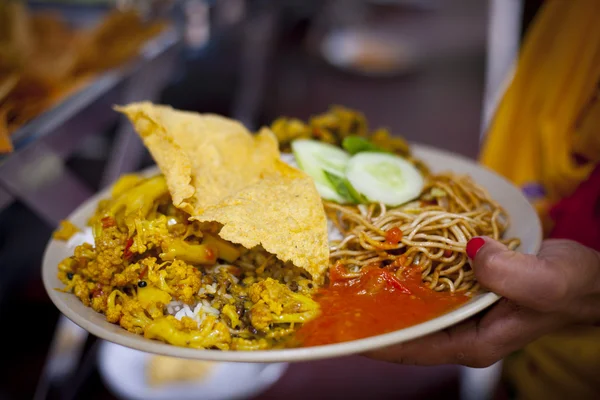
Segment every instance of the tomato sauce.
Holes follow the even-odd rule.
[[[385,238],[386,240],[386,244],[396,245],[402,240],[403,234],[401,230],[397,227],[394,227],[386,232]]]
[[[303,346],[315,346],[349,341],[385,333],[408,327],[429,320],[454,309],[469,299],[467,295],[435,292],[423,285],[418,268],[407,268],[398,279],[392,267],[367,266],[362,269],[360,275],[344,279],[344,273],[339,271],[342,266],[334,266],[330,273],[330,285],[315,294],[314,299],[320,304],[321,312],[318,317],[304,324],[299,330],[296,337]]]

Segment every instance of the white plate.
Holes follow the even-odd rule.
[[[476,296],[456,310],[415,326],[385,334],[349,342],[304,348],[249,352],[235,351],[201,350],[173,346],[136,335],[106,321],[104,316],[83,305],[74,295],[56,290],[65,286],[57,279],[57,265],[63,259],[70,256],[72,252],[65,242],[50,240],[43,259],[42,274],[45,287],[51,299],[63,314],[80,326],[98,337],[121,345],[147,352],[186,358],[217,361],[250,362],[278,362],[311,360],[329,358],[359,353],[407,341],[441,330],[465,320],[492,305],[500,298],[492,293],[484,293]],[[457,155],[420,145],[413,145],[414,155],[421,159],[435,172],[451,171],[470,175],[476,182],[488,189],[493,198],[506,209],[511,218],[511,225],[505,235],[520,238],[522,243],[519,250],[525,253],[534,254],[538,251],[542,238],[541,224],[535,211],[520,191],[505,179],[468,159]],[[99,200],[108,196],[108,190],[98,194],[79,207],[68,219],[81,228],[93,213]]]
[[[141,400],[201,400],[246,399],[256,396],[267,389],[279,380],[288,367],[286,363],[269,364],[247,363],[217,363],[214,368],[204,380],[173,384],[156,387],[148,385],[146,377],[146,367],[153,355],[107,342],[102,342],[99,352],[98,367],[103,380],[112,392],[122,399]]]

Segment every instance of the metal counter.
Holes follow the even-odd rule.
[[[119,115],[112,109],[113,105],[143,100],[155,101],[170,77],[175,63],[180,36],[176,30],[170,29],[148,42],[137,59],[123,66],[100,75],[84,87],[57,105],[20,128],[11,137],[15,149],[13,153],[0,155],[0,211],[15,200],[21,201],[45,221],[54,226],[78,205],[94,193],[65,166],[65,160],[76,151],[84,139],[91,135],[100,134],[119,121]],[[122,173],[136,169],[144,151],[142,143],[122,118],[117,129],[117,136],[106,169],[103,184],[110,182]],[[87,13],[78,8],[67,7],[64,11],[65,17],[75,25],[100,17],[106,10],[93,8]]]

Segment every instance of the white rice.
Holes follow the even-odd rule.
[[[173,315],[176,319],[180,320],[184,317],[188,317],[192,319],[199,325],[202,323],[207,315],[213,315],[218,317],[220,314],[219,310],[211,306],[207,300],[203,300],[197,303],[193,308],[189,305],[185,304],[181,302],[172,302],[167,306],[167,310],[169,314]]]
[[[217,291],[216,283],[213,283],[213,284],[205,286],[205,291],[210,294],[215,294]]]
[[[168,314],[173,315],[176,319],[180,320],[184,317],[188,317],[194,320],[200,325],[204,320],[207,315],[213,315],[218,317],[220,315],[220,311],[216,308],[212,307],[210,301],[204,299],[192,306],[179,301],[171,301],[167,306],[167,310]],[[212,284],[201,287],[198,292],[199,295],[210,294],[217,294],[217,283],[212,283]],[[206,270],[212,273],[218,272],[223,265],[218,265]],[[224,297],[229,299],[234,298],[229,294],[223,294]]]
[[[183,303],[179,301],[171,301],[167,306],[167,308],[168,314],[173,315],[174,315],[183,308]]]

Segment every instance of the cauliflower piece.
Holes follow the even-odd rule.
[[[78,264],[77,260],[74,256],[63,259],[58,265],[58,279],[66,285],[63,290],[66,292],[71,292],[75,283],[73,280],[74,274]]]
[[[269,328],[269,326],[275,322],[273,316],[278,316],[271,312],[268,305],[263,301],[261,300],[253,306],[250,311],[250,321],[253,327],[257,329],[265,331]]]
[[[153,319],[146,315],[145,310],[139,302],[133,301],[123,294],[125,297],[120,310],[122,314],[119,320],[119,325],[133,333],[142,334],[144,330],[149,324],[153,323]]]
[[[97,254],[96,250],[93,245],[92,245],[88,243],[83,243],[75,248],[73,257],[79,261],[83,258],[85,259],[92,260],[96,258]]]
[[[141,254],[148,250],[155,248],[160,249],[163,242],[169,239],[168,221],[166,215],[161,215],[152,220],[142,219],[135,219],[134,224],[136,233],[133,237],[133,243],[129,250],[133,252]]]
[[[75,258],[78,263],[74,270],[85,278],[105,285],[110,284],[114,274],[122,271],[125,267],[126,262],[123,258],[123,253],[127,239],[126,234],[122,233],[115,227],[104,228],[96,240],[96,248],[86,243],[79,246],[75,249]]]
[[[308,297],[301,294],[292,292],[288,287],[271,278],[253,284],[248,291],[250,298],[254,304],[250,311],[250,322],[257,329],[265,331],[271,324],[288,323],[303,323],[317,316],[319,309],[318,303]]]
[[[94,311],[102,313],[106,311],[107,307],[107,303],[108,297],[111,292],[111,287],[107,286],[102,286],[98,285],[91,293],[92,294],[91,301],[91,307]]]
[[[194,297],[199,291],[202,281],[202,275],[199,270],[191,266],[180,260],[176,260],[172,262],[166,262],[159,264],[156,263],[156,258],[150,257],[141,261],[141,263],[146,269],[146,274],[149,280],[153,285],[169,294],[180,301],[190,304],[194,303]]]
[[[72,290],[73,294],[81,300],[84,305],[89,307],[91,303],[90,300],[90,288],[88,282],[78,275],[74,275],[71,280],[67,285],[64,291]]]
[[[187,303],[194,303],[194,297],[198,292],[202,283],[202,274],[196,267],[191,266],[180,260],[176,260],[166,266],[167,278],[167,282],[173,289],[173,296],[178,300]]]
[[[143,333],[146,338],[160,340],[173,345],[202,349],[215,348],[223,350],[228,350],[231,342],[231,338],[228,327],[221,322],[218,322],[216,317],[211,315],[206,317],[198,329],[189,329],[189,325],[185,322],[179,321],[172,316],[157,319],[147,326]]]
[[[123,315],[122,310],[122,305],[116,300],[120,297],[121,298],[127,297],[125,294],[118,290],[113,290],[108,297],[107,301],[107,305],[105,313],[107,320],[112,323],[118,323]]]
[[[89,221],[95,237],[106,227],[108,220],[110,225],[115,224],[121,227],[126,227],[129,235],[132,236],[135,230],[135,219],[145,219],[157,207],[157,203],[162,199],[168,199],[169,194],[165,179],[161,174],[151,178],[141,180],[137,185],[132,182],[118,182],[120,186],[113,186],[113,191],[116,196],[107,201],[100,203],[97,212]]]
[[[68,257],[60,262],[58,268],[58,277],[66,286],[64,291],[72,291],[87,306],[91,305],[97,311],[106,308],[103,304],[106,300],[107,294],[111,292],[114,286],[122,287],[131,284],[137,283],[139,265],[126,266],[127,264],[123,257],[124,243],[126,236],[118,231],[117,227],[113,227],[102,230],[96,248],[87,243],[77,246],[72,257]],[[90,298],[93,290],[94,298]]]
[[[117,287],[122,287],[130,285],[136,285],[140,281],[140,277],[142,269],[142,266],[138,263],[128,265],[122,272],[115,273],[112,277],[111,281],[111,285]]]

